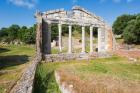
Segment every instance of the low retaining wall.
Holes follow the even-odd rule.
[[[74,60],[80,57],[79,56],[78,54],[49,54],[51,55],[46,55],[45,58],[45,62],[62,62],[70,60]]]
[[[41,60],[40,58],[35,58],[32,63],[32,64],[29,65],[27,69],[26,68],[20,79],[11,90],[10,93],[32,93],[33,87],[34,78],[35,74],[36,68],[38,64]]]
[[[108,53],[95,53],[91,54],[87,53],[83,54],[75,53],[71,53],[73,54],[50,54],[45,56],[45,60],[46,64],[48,62],[63,62],[71,60],[79,60],[86,59],[89,60],[87,59],[101,58],[109,57],[112,55]]]

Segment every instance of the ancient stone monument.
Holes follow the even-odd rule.
[[[67,24],[69,29],[69,33],[68,48],[68,53],[71,54],[72,52],[72,25],[80,25],[82,29],[82,42],[81,47],[82,45],[82,49],[81,53],[85,53],[86,52],[85,31],[85,26],[89,26],[90,28],[90,53],[94,52],[93,51],[93,27],[97,27],[98,29],[98,52],[102,52],[113,51],[115,48],[115,39],[112,32],[112,28],[108,26],[102,18],[90,12],[89,12],[83,8],[82,8],[78,6],[74,6],[72,9],[72,11],[66,11],[63,9],[58,9],[45,12],[36,12],[35,16],[37,20],[37,43],[36,41],[37,47],[37,51],[42,54],[44,55],[49,54],[51,54],[51,25],[52,23],[56,23],[58,24],[59,40],[59,49],[60,53],[62,50],[62,24]]]

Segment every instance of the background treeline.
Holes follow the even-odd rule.
[[[11,25],[10,27],[6,28],[2,28],[0,31],[0,41],[3,42],[12,43],[10,42],[14,43],[17,42],[21,42],[29,44],[31,44],[35,43],[35,30],[36,26],[34,25],[33,27],[29,27],[29,28],[25,26],[19,27],[21,26],[15,25]]]
[[[134,15],[133,15],[126,14],[122,15],[118,17],[117,18],[113,25],[113,32],[117,35],[121,35],[125,42],[125,43],[132,44],[140,44],[140,14]]]
[[[33,44],[35,43],[36,29],[36,25],[31,26],[33,27],[28,27],[24,26],[20,27],[19,25],[13,24],[15,25],[11,25],[10,27],[5,28],[1,28],[0,31],[0,42],[5,42],[10,44],[11,43],[19,42],[19,43],[21,42],[27,44]],[[58,24],[52,24],[51,29],[52,29],[51,34],[52,41],[58,39]],[[81,26],[75,25],[73,25],[72,28],[72,32],[73,36],[77,37],[77,36],[81,34],[82,32]],[[67,36],[68,34],[68,25],[62,25],[62,36]],[[85,29],[87,33],[88,36],[89,34],[89,27],[85,27],[87,28]],[[97,30],[98,29],[94,28],[95,32],[94,30],[94,35],[97,36]]]

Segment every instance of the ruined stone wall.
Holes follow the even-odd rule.
[[[37,66],[40,61],[40,60],[39,56],[38,58],[36,57],[32,62],[23,73],[21,77],[15,85],[11,90],[9,93],[32,93],[33,87],[34,78],[36,69]]]

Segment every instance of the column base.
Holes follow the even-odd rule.
[[[67,52],[68,54],[72,54],[72,52]]]
[[[79,54],[86,54],[86,52],[82,52]]]
[[[89,54],[93,54],[95,52],[89,52]]]

